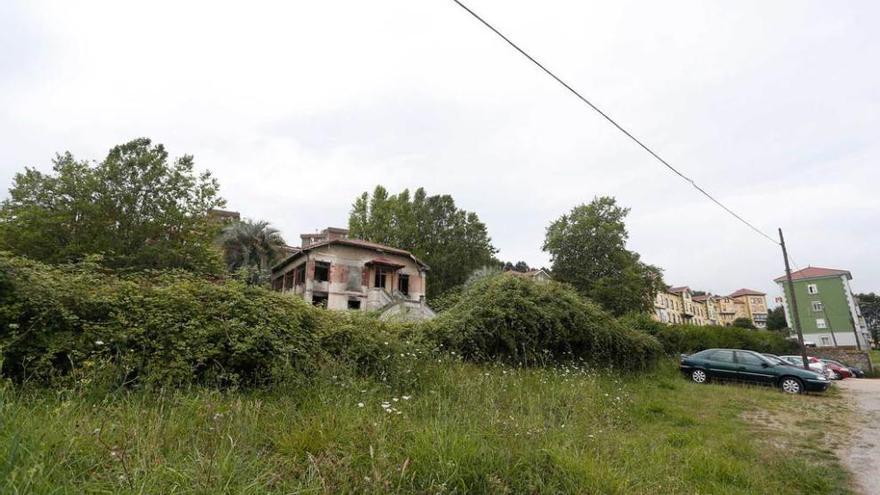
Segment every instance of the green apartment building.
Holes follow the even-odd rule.
[[[834,347],[839,346],[869,348],[869,333],[862,317],[849,283],[852,278],[850,271],[815,267],[808,267],[791,273],[803,335],[805,343],[812,343],[820,347]],[[784,275],[773,280],[783,289],[783,305],[787,322],[790,328],[794,328],[792,322],[791,291]]]

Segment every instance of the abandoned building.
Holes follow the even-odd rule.
[[[408,251],[362,240],[349,238],[347,229],[329,227],[318,233],[301,234],[302,245],[272,268],[272,288],[277,291],[296,295],[316,305],[336,310],[380,311],[383,318],[423,319],[433,317],[435,313],[425,304],[425,298],[428,266]]]

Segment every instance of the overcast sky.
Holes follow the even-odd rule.
[[[0,1],[0,198],[5,198],[14,173],[29,165],[47,171],[55,153],[70,150],[78,159],[102,159],[111,146],[142,135],[165,144],[173,156],[189,154],[218,177],[227,205],[247,217],[270,220],[294,244],[300,233],[345,224],[353,197],[381,183],[392,192],[422,186],[431,194],[450,193],[460,207],[479,213],[503,259],[549,264],[541,245],[548,222],[595,195],[612,195],[629,208],[630,247],[664,270],[666,282],[725,294],[744,286],[777,294],[772,279],[782,273],[780,250],[711,204],[449,0],[238,2]],[[873,1],[618,1],[594,2],[471,0],[468,4],[726,204],[770,234],[783,227],[796,263],[852,270],[856,291],[880,291],[880,63],[880,3]]]

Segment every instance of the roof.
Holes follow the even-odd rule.
[[[792,280],[798,280],[818,278],[829,277],[838,277],[844,274],[848,279],[852,279],[851,272],[844,270],[809,266],[806,268],[792,272],[791,271]],[[786,275],[775,278],[773,282],[781,282],[786,280]]]
[[[736,297],[753,295],[758,296],[765,296],[766,294],[762,292],[755,290],[744,288],[742,288],[729,295],[729,297]]]
[[[692,300],[696,302],[704,302],[708,300],[714,296],[707,294],[705,295],[694,296],[693,295]]]
[[[687,286],[683,286],[681,287],[673,287],[669,289],[668,288],[668,292],[673,293],[678,293],[687,291],[689,292],[692,290]]]
[[[408,251],[401,249],[359,239],[343,238],[335,238],[313,244],[302,248],[286,257],[281,261],[272,267],[272,271],[275,271],[302,254],[321,247],[332,245],[344,245],[369,249],[386,253],[395,254],[408,257],[414,261],[424,269],[429,269],[429,266]]]

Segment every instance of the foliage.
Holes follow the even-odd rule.
[[[620,316],[633,311],[638,312],[651,311],[656,293],[662,288],[662,274],[660,268],[641,262],[639,254],[626,249],[627,232],[624,220],[630,209],[618,206],[614,198],[598,197],[588,204],[581,204],[550,224],[547,231],[543,249],[550,253],[554,278],[572,285],[583,295],[597,302],[615,315]]]
[[[617,319],[623,326],[655,336],[662,330],[668,327],[667,325],[656,320],[650,315],[651,314],[631,312]]]
[[[55,157],[52,173],[47,174],[30,167],[16,175],[8,197],[0,207],[0,249],[48,263],[60,263],[80,260],[91,254],[103,254],[106,266],[142,269],[159,269],[178,268],[203,272],[216,272],[219,268],[219,259],[213,245],[215,227],[208,217],[208,209],[222,206],[224,202],[218,195],[218,182],[207,172],[195,175],[193,157],[187,155],[169,162],[168,154],[161,144],[154,145],[149,139],[141,138],[112,148],[105,160],[93,166],[84,161],[77,161],[69,152]]]
[[[581,297],[570,287],[554,282],[538,282],[509,274],[502,274],[492,277],[484,277],[465,289],[460,300],[429,323],[428,332],[444,348],[460,353],[466,359],[476,361],[489,361],[497,359],[528,365],[538,364],[555,359],[583,359],[596,365],[635,369],[651,366],[661,351],[656,341],[651,337],[623,327],[597,305]]]
[[[664,325],[653,334],[663,347],[667,354],[674,355],[682,353],[691,353],[710,348],[726,348],[745,349],[776,354],[789,354],[798,350],[798,343],[786,338],[778,332],[763,330],[751,330],[743,328],[718,326],[668,325]]]
[[[855,297],[858,301],[859,307],[875,345],[880,345],[880,295],[872,293],[866,293],[864,294],[859,294]]]
[[[732,322],[732,326],[737,328],[750,329],[754,330],[758,328],[754,324],[750,318],[744,317],[739,317]]]
[[[245,220],[229,224],[223,229],[220,240],[226,265],[228,271],[234,273],[244,273],[244,281],[252,285],[264,285],[269,281],[271,265],[283,258],[284,253],[285,241],[278,230],[270,226],[269,222]]]
[[[769,330],[780,331],[787,330],[788,327],[783,307],[781,305],[769,310],[767,318],[767,329]]]
[[[473,270],[493,263],[495,250],[492,245],[486,227],[474,212],[468,212],[457,208],[452,197],[448,195],[427,196],[423,188],[417,189],[411,198],[408,189],[396,195],[391,195],[381,186],[377,186],[371,195],[365,192],[356,199],[349,217],[350,236],[407,250],[423,260],[430,266],[428,297],[432,299],[461,284]]]
[[[420,332],[412,332],[412,323],[388,322],[380,320],[376,315],[355,311],[318,311],[319,322],[317,336],[320,348],[329,360],[329,364],[337,374],[365,377],[369,376],[376,377],[387,383],[402,384],[411,378],[412,360],[425,354],[425,348]]]
[[[531,269],[528,264],[524,261],[519,261],[514,264],[508,261],[503,264],[503,271],[514,271],[518,272],[523,273],[530,271]]]
[[[390,386],[379,379],[322,376],[307,383],[263,390],[219,392],[196,387],[98,396],[76,390],[0,389],[0,493],[241,494],[548,494],[565,493],[627,495],[688,494],[732,494],[821,495],[849,493],[847,473],[827,447],[845,428],[839,410],[846,402],[840,393],[797,400],[769,388],[688,384],[671,362],[652,373],[621,377],[570,365],[526,369],[413,358],[418,381],[410,386]]]
[[[95,367],[105,368],[109,380],[117,384],[168,384],[203,383],[222,385],[261,383],[293,375],[298,376],[314,367],[317,354],[314,309],[301,300],[236,282],[214,283],[183,272],[155,272],[120,276],[104,270],[92,260],[76,265],[48,265],[4,255],[0,258],[0,270],[8,287],[0,296],[0,346],[3,362],[3,374],[21,381],[48,382]]]

